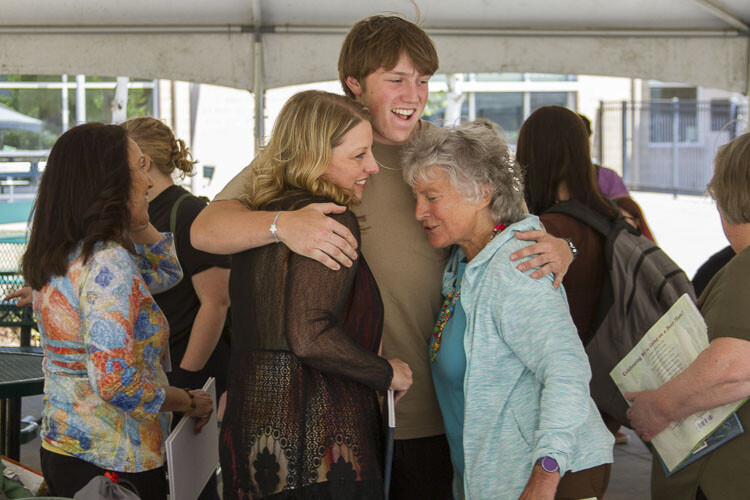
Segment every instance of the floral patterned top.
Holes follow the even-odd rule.
[[[136,246],[137,255],[132,254],[120,245],[110,241],[97,243],[88,261],[84,265],[80,245],[70,254],[67,275],[53,276],[41,290],[34,292],[34,307],[44,350],[45,395],[41,434],[45,442],[66,453],[106,469],[124,472],[140,472],[160,467],[164,462],[164,440],[168,432],[170,415],[159,411],[166,395],[161,385],[168,385],[162,364],[168,340],[168,323],[151,294],[168,289],[181,279],[182,273],[174,248],[172,235],[167,233],[159,243]]]

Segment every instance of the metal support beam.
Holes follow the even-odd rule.
[[[693,0],[693,2],[717,18],[723,21],[733,27],[745,33],[750,33],[750,27],[740,19],[709,1],[710,0]]]
[[[264,143],[264,120],[265,102],[264,98],[265,90],[264,85],[263,60],[262,27],[262,17],[260,0],[253,0],[253,20],[255,28],[255,37],[253,47],[253,61],[254,65],[253,72],[254,114],[254,137],[255,153],[257,153]]]

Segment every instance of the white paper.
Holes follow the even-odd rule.
[[[699,311],[688,295],[684,294],[649,330],[639,342],[610,373],[611,376],[622,393],[657,389],[686,369],[708,345],[707,327]],[[670,472],[674,470],[700,446],[745,400],[736,402],[696,414],[672,423],[651,441]]]
[[[388,422],[388,427],[395,428],[396,423],[395,422],[395,415],[394,394],[394,390],[388,390],[387,393]]]
[[[215,380],[212,376],[207,381],[202,389],[209,393],[214,404],[214,410],[208,422],[197,435],[193,431],[194,419],[190,417],[183,417],[166,440],[166,446],[170,493],[170,500],[193,500],[197,499],[211,476],[216,470],[219,464],[218,445],[219,432],[216,413],[216,397]]]

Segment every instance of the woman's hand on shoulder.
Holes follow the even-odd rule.
[[[392,359],[387,361],[391,364],[393,371],[393,376],[389,390],[394,390],[394,403],[398,402],[406,393],[412,384],[412,372],[407,363],[404,362],[398,359]]]

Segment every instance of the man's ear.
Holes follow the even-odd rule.
[[[345,80],[347,86],[357,99],[361,97],[363,93],[363,89],[358,80],[352,76],[348,76]]]

